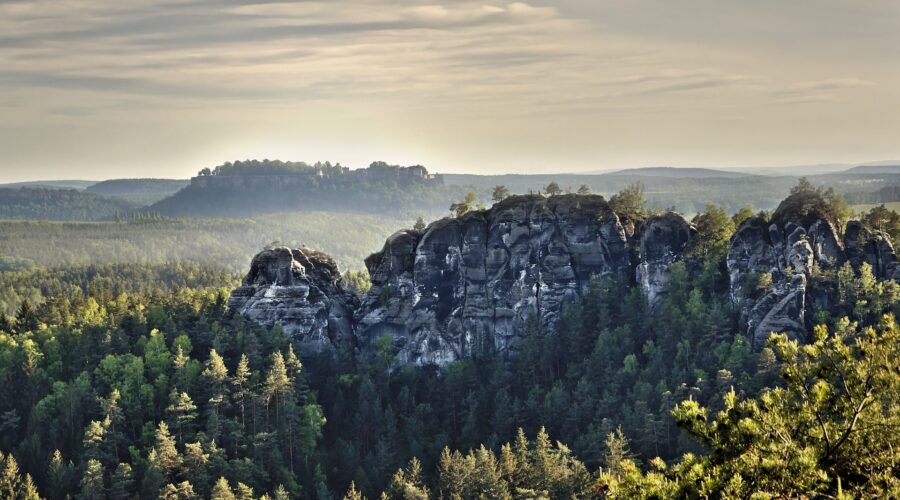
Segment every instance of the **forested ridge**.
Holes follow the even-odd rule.
[[[739,330],[727,296],[726,241],[749,210],[731,217],[715,206],[693,218],[701,234],[690,265],[675,263],[659,312],[650,314],[645,295],[625,279],[592,278],[585,296],[568,304],[552,332],[535,319],[518,354],[510,359],[476,355],[440,368],[398,365],[388,340],[365,349],[349,344],[318,355],[297,352],[278,326],[268,330],[225,309],[235,275],[217,268],[174,263],[36,268],[0,274],[7,314],[0,316],[0,487],[4,496],[27,498],[320,498],[477,498],[872,497],[900,496],[900,347],[896,320],[899,290],[894,281],[876,281],[869,266],[816,269],[813,279],[833,293],[804,346],[777,334],[757,352]],[[610,202],[635,219],[644,216],[639,190],[626,191]],[[827,210],[841,220],[840,202],[824,198]],[[365,287],[365,277],[353,275],[355,286]]]
[[[117,214],[132,210],[139,206],[120,199],[71,189],[58,189],[30,187],[20,188],[0,188],[0,219],[53,220],[84,221],[111,219]]]

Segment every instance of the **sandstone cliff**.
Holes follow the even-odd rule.
[[[343,289],[340,283],[340,274],[333,259],[325,254],[306,248],[292,250],[283,246],[264,250],[252,259],[249,273],[244,279],[242,285],[233,291],[227,307],[269,328],[279,324],[286,333],[295,337],[305,350],[316,351],[333,347],[340,342],[353,337],[353,312],[358,306],[358,299],[353,293]]]
[[[619,276],[641,287],[653,312],[664,298],[672,264],[685,259],[698,235],[695,226],[674,212],[652,217],[628,232],[603,198],[595,195],[513,196],[484,211],[476,211],[459,218],[438,220],[422,231],[404,230],[389,237],[382,250],[365,259],[373,287],[360,298],[342,288],[338,271],[331,258],[308,249],[269,248],[255,257],[243,285],[233,292],[229,308],[267,326],[280,325],[308,350],[318,351],[346,341],[366,349],[380,337],[389,336],[400,363],[441,365],[463,357],[513,354],[530,327],[551,331],[565,303],[583,294],[592,276]],[[773,330],[802,338],[809,329],[810,278],[815,270],[850,262],[856,267],[868,261],[880,278],[898,278],[900,268],[889,241],[853,222],[842,239],[830,218],[813,210],[795,210],[791,198],[768,221],[755,217],[744,222],[732,237],[726,261],[732,302],[741,326],[757,348]]]

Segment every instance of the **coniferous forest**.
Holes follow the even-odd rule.
[[[808,500],[900,499],[900,0],[200,0],[0,0],[0,500]]]
[[[715,206],[693,219],[700,233],[692,267],[674,263],[663,303],[652,314],[642,290],[623,279],[594,277],[582,297],[566,305],[552,332],[533,320],[516,357],[475,356],[442,367],[399,365],[388,341],[363,350],[349,344],[317,355],[301,353],[279,326],[267,329],[226,309],[229,294],[240,278],[231,272],[197,264],[142,264],[52,268],[2,273],[5,312],[0,320],[0,491],[5,498],[587,498],[660,498],[891,497],[900,494],[900,331],[896,322],[899,289],[894,281],[876,281],[869,265],[815,270],[814,280],[839,292],[839,299],[819,314],[806,344],[775,333],[762,348],[753,349],[728,301],[724,260],[728,239],[747,213],[730,216]],[[625,190],[611,201],[633,219],[646,216],[638,190]],[[365,274],[347,273],[350,289],[363,290],[369,285]],[[825,209],[840,208],[820,192],[810,191]]]

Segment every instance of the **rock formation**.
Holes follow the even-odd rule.
[[[436,221],[422,231],[404,230],[389,237],[382,250],[365,259],[373,287],[361,297],[343,289],[333,259],[309,249],[268,248],[254,258],[244,284],[232,293],[229,308],[268,327],[278,324],[306,349],[317,352],[347,341],[364,349],[378,338],[388,336],[400,363],[442,365],[460,358],[514,353],[529,331],[551,331],[565,303],[583,295],[592,276],[619,276],[643,288],[652,312],[663,302],[673,263],[690,256],[698,229],[674,212],[651,217],[628,232],[601,195],[511,196],[487,210]],[[802,340],[811,325],[810,304],[821,304],[828,296],[811,289],[815,271],[849,262],[856,267],[869,262],[878,278],[900,278],[900,268],[889,240],[855,223],[848,224],[844,239],[839,238],[835,223],[820,209],[796,198],[787,198],[769,221],[755,216],[742,223],[732,237],[726,260],[730,283],[730,298],[743,328],[758,349],[772,332],[784,332]]]
[[[524,335],[530,318],[538,318],[543,327],[552,328],[564,303],[580,295],[586,288],[591,276],[628,275],[631,271],[627,241],[623,228],[602,197],[566,195],[548,198],[535,195],[510,197],[484,212],[474,212],[457,219],[445,219],[431,224],[424,232],[404,231],[391,236],[382,251],[366,260],[373,286],[364,297],[358,315],[357,333],[363,344],[383,335],[392,335],[403,362],[441,364],[463,357],[515,350],[517,341]]]
[[[250,269],[241,286],[235,289],[230,296],[228,307],[250,319],[268,327],[280,325],[286,333],[295,337],[305,350],[317,351],[334,346],[343,339],[353,339],[353,312],[358,305],[358,300],[353,293],[343,289],[340,283],[340,275],[333,259],[325,254],[306,248],[292,250],[284,246],[264,250],[253,258]]]
[[[670,212],[663,215],[651,217],[645,221],[641,229],[640,246],[640,262],[637,267],[636,279],[646,294],[651,311],[656,310],[662,301],[669,278],[671,265],[677,261],[681,260],[690,244],[697,234],[696,228],[677,213]]]
[[[897,271],[896,257],[889,241],[881,235],[870,233],[859,222],[853,221],[847,224],[844,241],[840,239],[836,224],[821,206],[821,198],[809,201],[809,193],[792,194],[776,210],[769,222],[757,216],[743,222],[732,237],[726,263],[729,274],[732,303],[739,313],[739,323],[749,336],[754,347],[760,348],[772,332],[786,333],[793,338],[804,339],[810,326],[810,300],[827,294],[810,289],[814,269],[823,270],[843,265],[847,260],[857,269],[865,262],[871,263],[876,276],[881,279],[900,277]]]

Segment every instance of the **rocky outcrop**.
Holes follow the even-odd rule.
[[[538,321],[533,327],[552,328],[565,302],[582,294],[592,276],[631,275],[627,237],[618,219],[601,196],[562,195],[548,198],[536,196],[513,196],[486,211],[473,212],[457,219],[446,219],[433,223],[422,233],[407,231],[397,233],[388,240],[383,250],[366,260],[373,286],[362,299],[357,334],[364,343],[383,335],[391,335],[402,362],[443,364],[462,357],[514,351],[533,317]]]
[[[899,278],[896,255],[888,239],[879,234],[870,233],[857,221],[848,222],[843,241],[829,216],[816,208],[816,204],[797,199],[802,195],[792,195],[779,206],[769,223],[758,217],[750,218],[740,226],[732,237],[726,263],[729,273],[732,302],[739,312],[739,321],[755,347],[760,348],[772,332],[783,332],[794,338],[804,339],[811,324],[810,304],[814,297],[820,301],[827,300],[827,291],[811,289],[815,270],[825,270],[849,262],[856,269],[868,261],[878,279]]]
[[[858,221],[850,221],[847,225],[844,237],[844,243],[847,260],[851,262],[854,267],[858,268],[864,263],[871,265],[874,275],[882,279],[889,279],[900,280],[900,267],[893,247],[889,238],[878,232],[869,231]]]
[[[295,249],[277,247],[264,250],[255,256],[251,263],[250,269],[241,286],[235,289],[230,296],[228,307],[250,319],[268,327],[280,325],[287,334],[294,336],[305,350],[316,351],[333,347],[342,341],[353,340],[353,312],[358,306],[358,299],[353,293],[343,289],[340,283],[340,275],[333,259],[325,254],[307,248]]]
[[[271,248],[256,255],[244,283],[232,293],[229,308],[268,327],[279,325],[308,351],[326,350],[346,341],[363,349],[388,336],[399,363],[443,365],[460,358],[514,354],[530,331],[551,331],[566,303],[583,295],[592,277],[618,276],[643,288],[652,314],[663,303],[674,263],[684,261],[690,273],[700,261],[692,257],[699,236],[696,227],[674,212],[651,217],[629,231],[600,195],[512,196],[491,208],[437,221],[422,230],[402,230],[388,238],[382,250],[365,259],[373,287],[360,298],[342,287],[337,267],[328,256],[308,249]],[[868,262],[878,278],[900,278],[900,267],[889,239],[856,223],[848,224],[843,239],[830,219],[812,204],[790,197],[769,220],[755,216],[743,222],[732,237],[726,259],[731,299],[741,326],[758,349],[773,331],[803,339],[811,326],[813,308],[828,307],[828,290],[816,290],[816,271],[849,263],[857,268]]]
[[[640,245],[640,262],[637,267],[636,279],[646,294],[651,311],[656,310],[662,302],[671,273],[671,266],[677,261],[681,260],[697,234],[696,228],[677,213],[670,212],[665,214],[651,217],[644,223],[641,230]]]

